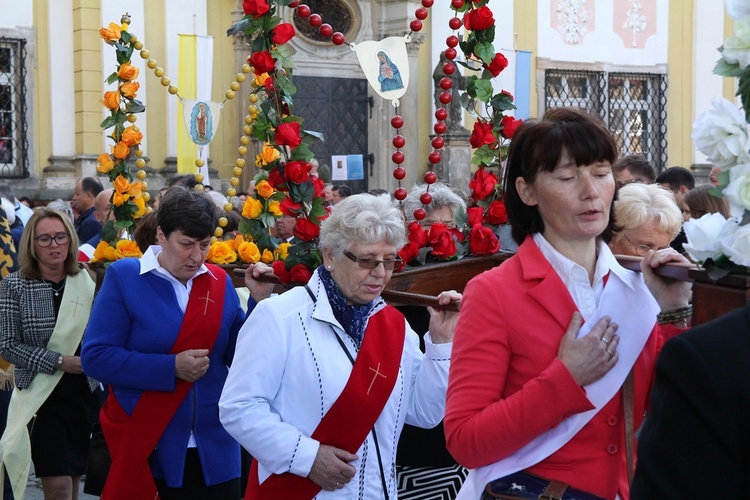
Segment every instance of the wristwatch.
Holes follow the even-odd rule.
[[[62,370],[63,360],[63,356],[61,355],[60,354],[57,360],[56,367],[58,370]]]

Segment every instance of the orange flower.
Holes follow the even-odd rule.
[[[128,190],[128,194],[133,198],[141,198],[142,196],[142,189],[143,185],[140,181],[136,181],[132,183],[131,183]]]
[[[104,153],[99,156],[97,160],[98,163],[97,167],[97,171],[103,174],[109,173],[114,167],[114,162],[109,154]]]
[[[113,198],[112,203],[113,203],[115,207],[119,207],[123,205],[127,200],[129,197],[129,195],[116,192],[113,193]]]
[[[269,77],[269,75],[266,71],[266,73],[258,74],[255,75],[254,82],[256,87],[263,87],[266,81]]]
[[[217,264],[229,264],[235,262],[237,259],[237,255],[224,241],[217,241],[213,243],[212,242],[205,260]]]
[[[120,93],[116,91],[106,91],[103,97],[99,102],[109,109],[112,110],[118,109],[120,106]]]
[[[123,130],[121,141],[128,146],[134,146],[140,144],[143,138],[143,134],[139,131],[135,131],[134,126],[129,126]]]
[[[118,175],[113,182],[113,186],[116,192],[123,194],[128,193],[131,186],[129,181],[122,175]]]
[[[248,263],[257,263],[260,259],[261,255],[259,250],[257,246],[254,242],[250,242],[242,241],[238,246],[237,251],[242,261]]]
[[[262,252],[261,258],[261,262],[268,264],[269,264],[274,261],[274,256],[272,252],[270,250],[266,249]]]
[[[120,25],[113,23],[109,23],[109,27],[102,27],[99,32],[101,38],[108,42],[113,42],[119,40],[121,37],[121,29]]]
[[[120,86],[120,91],[124,97],[131,98],[135,98],[140,85],[138,82],[127,82]]]
[[[120,141],[112,147],[112,153],[115,158],[122,160],[126,159],[130,153],[130,149],[128,145],[124,142]]]
[[[280,158],[280,152],[276,148],[272,146],[268,143],[265,143],[260,153],[256,157],[255,164],[260,168],[261,168],[274,162]]]
[[[142,257],[142,253],[136,242],[129,240],[125,239],[117,240],[116,247],[114,254],[116,259],[124,258],[129,257]]]
[[[145,200],[142,196],[137,198],[134,201],[137,207],[138,207],[138,211],[137,212],[133,214],[133,218],[135,219],[143,217],[146,213],[147,211],[146,202]]]
[[[283,215],[283,214],[280,209],[280,202],[278,201],[270,201],[268,204],[268,212],[272,214],[273,215],[279,216]]]
[[[125,63],[120,66],[118,73],[119,78],[123,80],[129,81],[133,80],[137,78],[139,73],[139,69],[133,66],[129,63]]]
[[[258,217],[262,211],[263,207],[262,203],[258,200],[248,195],[244,203],[241,215],[246,218],[253,219]]]
[[[112,261],[116,260],[115,253],[115,249],[109,245],[105,240],[101,240],[97,246],[94,252],[93,261],[101,262],[102,261]]]
[[[275,189],[264,179],[256,184],[256,191],[258,195],[264,198],[267,198],[271,196],[275,193]]]

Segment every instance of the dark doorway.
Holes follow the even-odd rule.
[[[367,191],[371,165],[368,147],[368,123],[370,116],[371,101],[367,93],[368,86],[366,79],[331,78],[294,76],[293,82],[297,89],[294,99],[294,113],[304,119],[303,129],[322,133],[326,140],[315,144],[311,148],[321,168],[327,166],[330,173],[336,166],[331,164],[331,156],[362,155],[362,179],[341,181],[333,179],[332,184],[344,184],[350,187],[354,194]]]

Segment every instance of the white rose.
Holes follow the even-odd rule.
[[[740,69],[744,69],[750,65],[750,18],[745,18],[735,21],[734,28],[734,34],[727,39],[724,43],[722,53],[722,57],[728,64],[738,64]]]
[[[741,218],[745,210],[750,210],[750,165],[740,165],[734,167],[729,170],[730,176],[730,182],[724,189],[722,193],[727,200],[729,204],[732,216]]]
[[[722,240],[721,247],[724,254],[735,264],[743,266],[750,266],[750,225],[739,226],[739,229],[732,234],[726,237]]]
[[[746,0],[726,0],[726,10],[729,16],[733,19],[737,20],[745,17],[750,15],[750,1]]]
[[[693,125],[692,138],[698,149],[709,158],[710,162],[717,166],[725,169],[741,163],[750,163],[750,130],[744,116],[743,112],[731,102],[725,99],[712,99],[715,110],[710,110],[701,115]]]
[[[738,225],[736,220],[732,218],[726,219],[719,213],[707,214],[698,219],[691,219],[683,224],[683,228],[685,232],[688,242],[683,247],[694,262],[703,262],[709,259],[714,259],[720,256],[721,252],[721,244],[722,240],[737,231]]]

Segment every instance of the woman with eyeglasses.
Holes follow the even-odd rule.
[[[516,131],[508,152],[504,198],[518,252],[501,265],[472,279],[466,287],[454,343],[444,424],[448,449],[459,462],[472,469],[456,499],[477,500],[488,488],[499,497],[525,486],[528,498],[560,498],[565,485],[565,498],[628,500],[633,456],[626,451],[634,446],[633,433],[642,422],[657,352],[662,340],[661,318],[673,318],[689,303],[683,283],[668,283],[656,276],[651,269],[683,257],[649,250],[641,264],[642,274],[620,267],[605,241],[612,225],[612,205],[616,194],[612,166],[618,152],[614,138],[599,118],[580,110],[558,108],[547,111],[542,119],[527,121]]]
[[[34,210],[21,239],[19,253],[20,271],[7,275],[0,284],[0,356],[15,366],[15,389],[11,398],[7,427],[0,441],[0,460],[7,471],[16,499],[23,498],[29,471],[29,455],[33,461],[36,476],[41,478],[45,498],[77,498],[81,475],[85,473],[90,430],[99,409],[98,382],[82,373],[80,346],[89,315],[94,293],[94,283],[88,273],[80,269],[77,260],[78,239],[71,219],[57,210],[42,208]],[[29,441],[27,425],[35,414]]]
[[[426,353],[419,351],[419,340],[402,315],[380,297],[399,261],[397,251],[405,242],[404,217],[392,204],[389,196],[353,195],[338,203],[321,226],[320,245],[324,261],[307,284],[259,303],[239,333],[236,352],[219,404],[220,418],[226,429],[255,457],[245,497],[254,499],[303,498],[397,498],[394,466],[397,440],[405,422],[431,428],[442,420],[456,313],[431,309],[430,333],[426,335]],[[462,297],[454,291],[441,293],[439,302],[445,305]]]

